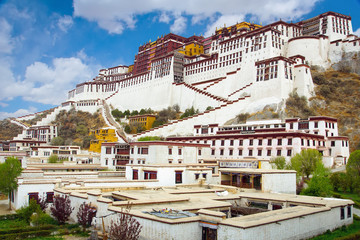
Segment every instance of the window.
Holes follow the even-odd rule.
[[[351,206],[347,206],[347,218],[351,218],[352,214],[351,210]]]
[[[268,145],[271,146],[272,144],[272,139],[268,139]]]
[[[253,139],[250,139],[249,141],[249,145],[252,146],[253,144]]]
[[[288,145],[292,145],[292,138],[289,138],[288,141]]]
[[[233,154],[233,150],[231,148],[229,151],[229,155],[232,156]]]
[[[243,140],[239,140],[239,146],[242,146],[243,144]]]
[[[277,152],[277,156],[281,156],[281,149],[278,149]]]
[[[198,149],[198,155],[201,156],[201,149]]]
[[[253,156],[253,150],[251,149],[249,149],[249,156]]]
[[[340,218],[342,221],[345,217],[345,211],[344,207],[341,207],[340,212]]]
[[[291,148],[290,150],[289,148],[287,151],[287,156],[291,156],[292,152]]]
[[[258,141],[258,145],[262,145],[262,139],[259,139]]]
[[[37,192],[31,192],[33,193],[28,193],[29,197],[29,203],[31,199],[35,200],[37,203],[38,199],[39,195],[38,197],[39,193]]]
[[[133,170],[133,180],[138,180],[138,170]]]
[[[134,148],[131,148],[131,154],[134,154]]]
[[[155,171],[144,171],[144,178],[145,180],[150,179],[157,179],[157,172]]]
[[[268,149],[267,152],[267,156],[271,156],[271,149]]]
[[[49,203],[53,203],[54,192],[47,192],[46,195],[46,202]]]
[[[215,149],[212,149],[211,151],[211,155],[215,155]]]
[[[182,171],[175,171],[175,183],[177,184],[182,183]]]
[[[178,150],[178,155],[182,155],[182,149],[180,147]]]
[[[261,156],[262,154],[262,150],[260,148],[258,151],[258,156]]]
[[[108,165],[108,160],[106,158],[105,162],[105,165]]]
[[[239,149],[239,151],[238,155],[241,156],[242,156],[242,149]]]
[[[195,180],[198,180],[200,175],[199,173],[195,173]]]
[[[234,144],[234,140],[230,140],[230,146],[233,146]]]
[[[293,129],[293,123],[290,123],[290,129]]]
[[[111,154],[111,149],[112,148],[108,147],[106,149],[106,154]]]
[[[224,149],[221,149],[220,151],[220,155],[224,155]]]
[[[215,140],[212,140],[212,146],[215,146]]]
[[[225,140],[221,140],[221,146],[225,146],[224,145]]]
[[[314,127],[317,128],[318,128],[318,122],[314,122]]]
[[[202,174],[202,175],[205,180],[207,175],[208,174],[204,173]]]
[[[168,151],[168,155],[172,155],[172,148],[169,148]]]
[[[331,141],[331,147],[335,147],[335,141]]]
[[[148,154],[148,148],[141,148],[141,154],[146,154],[144,155]]]
[[[278,145],[282,145],[282,139],[278,139]]]

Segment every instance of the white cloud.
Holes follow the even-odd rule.
[[[149,0],[145,1],[141,0],[124,1],[112,0],[103,1],[93,0],[74,0],[74,16],[82,17],[88,20],[97,22],[100,27],[106,30],[110,33],[120,34],[127,28],[134,28],[138,16],[148,13],[157,12],[160,14],[159,19],[160,22],[170,23],[171,19],[170,16],[176,16],[176,13],[182,13],[182,17],[192,17],[192,23],[195,24],[199,23],[206,19],[210,20],[210,25],[214,24],[213,16],[243,16],[250,15],[260,22],[266,23],[277,19],[290,20],[298,19],[305,14],[311,11],[315,4],[322,0],[259,0],[255,1],[241,0],[206,0],[184,0],[180,3],[174,0]],[[185,29],[186,21],[183,19],[176,19],[171,27],[177,30]]]
[[[354,35],[360,36],[360,28],[358,28],[355,32],[354,30]]]
[[[10,24],[3,18],[1,18],[0,21],[0,53],[4,53],[7,54],[11,53],[14,47],[14,43],[12,38],[11,35],[12,28]]]
[[[3,107],[7,107],[9,104],[1,102],[0,101],[0,106]]]
[[[64,16],[59,18],[58,22],[58,26],[63,32],[67,32],[69,28],[71,28],[73,24],[73,20],[71,16],[66,15]]]
[[[180,34],[184,32],[186,28],[187,19],[186,18],[182,16],[178,16],[175,20],[172,26],[170,27],[170,31],[176,34]]]
[[[0,120],[1,120],[12,117],[17,117],[26,115],[31,114],[37,112],[37,109],[33,107],[28,108],[30,109],[19,109],[16,111],[12,113],[6,112],[0,112]]]
[[[162,12],[160,16],[159,17],[159,22],[168,23],[169,23],[171,19],[169,15],[170,14],[165,13],[167,12]]]
[[[55,58],[53,61],[51,66],[41,62],[36,62],[27,67],[24,81],[26,84],[31,86],[26,93],[22,95],[25,100],[43,103],[46,104],[58,104],[65,100],[68,92],[71,89],[78,83],[91,80],[92,72],[88,66],[81,61],[83,60],[73,57],[71,58]]]

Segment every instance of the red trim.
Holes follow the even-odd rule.
[[[210,147],[210,144],[189,143],[188,143],[165,141],[144,141],[142,142],[132,142],[131,141],[130,146],[151,146],[155,145],[160,146],[170,146],[187,147]],[[194,136],[193,138],[195,138]]]

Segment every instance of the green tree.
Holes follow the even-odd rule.
[[[52,138],[51,141],[51,145],[54,146],[59,146],[64,145],[64,139],[62,137],[58,136],[59,137]]]
[[[271,164],[273,168],[280,169],[285,169],[286,167],[286,161],[284,157],[282,156],[277,156],[279,157],[272,158],[270,162],[270,164]]]
[[[122,118],[123,117],[123,113],[117,109],[115,109],[111,111],[111,114],[114,116],[112,117],[118,118]]]
[[[16,190],[18,186],[17,179],[17,178],[21,173],[22,172],[21,163],[17,158],[13,157],[8,157],[5,162],[0,164],[0,191],[5,194],[9,195],[9,209],[11,209],[11,200],[10,195],[12,191]]]
[[[322,162],[322,156],[319,151],[318,151],[314,149],[305,149],[291,158],[288,168],[296,170],[297,172],[298,177],[302,177],[302,178],[306,177],[308,179],[310,175],[314,172],[319,162]]]
[[[54,154],[52,154],[48,159],[48,163],[57,163],[59,160],[58,155]]]
[[[324,166],[322,162],[316,162],[316,167],[313,173],[313,177],[311,179],[308,183],[308,187],[302,190],[301,193],[303,195],[315,196],[324,197],[331,196],[333,188],[329,177],[330,173],[330,170]]]
[[[360,150],[357,150],[351,153],[346,166],[346,171],[351,181],[351,190],[360,191]]]

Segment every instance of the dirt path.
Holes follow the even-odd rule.
[[[8,200],[0,200],[0,215],[4,215],[14,213],[16,212],[12,210],[13,211],[9,211],[8,208]]]

